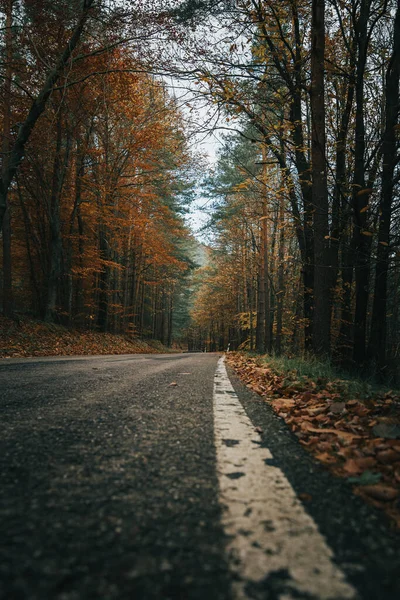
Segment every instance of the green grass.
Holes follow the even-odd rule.
[[[306,357],[290,357],[271,355],[258,356],[260,364],[265,364],[274,370],[277,374],[284,375],[288,381],[304,380],[308,378],[316,382],[319,389],[323,389],[330,383],[334,383],[336,388],[349,397],[369,398],[378,393],[383,393],[389,390],[388,386],[379,385],[374,383],[373,379],[367,379],[350,375],[334,366],[329,360],[323,361],[312,356]]]

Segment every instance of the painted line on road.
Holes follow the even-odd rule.
[[[307,514],[281,469],[274,465],[272,453],[261,445],[262,441],[241,404],[228,377],[222,357],[218,363],[214,383],[214,429],[223,527],[229,539],[227,546],[230,567],[234,575],[233,591],[235,600],[266,597],[272,597],[287,600],[302,598],[309,600],[348,600],[357,598],[356,590],[346,582],[344,574],[333,562],[333,553],[311,517]]]

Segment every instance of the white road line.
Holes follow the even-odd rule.
[[[236,600],[264,597],[263,589],[273,591],[274,597],[283,600],[293,600],[304,596],[309,600],[346,600],[358,597],[355,591],[346,581],[343,572],[332,562],[333,554],[311,517],[307,514],[286,477],[279,468],[268,464],[273,457],[268,449],[261,446],[261,439],[245,412],[228,378],[223,357],[218,362],[214,385],[214,421],[217,462],[224,531],[229,538],[228,552],[231,569],[234,574],[234,596]]]

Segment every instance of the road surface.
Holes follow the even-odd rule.
[[[394,600],[400,597],[400,556],[399,535],[391,531],[385,518],[352,495],[347,483],[334,478],[312,460],[262,399],[248,390],[229,372],[218,354],[170,354],[59,358],[7,359],[0,361],[1,446],[0,451],[0,600],[246,600],[345,600],[349,599]]]

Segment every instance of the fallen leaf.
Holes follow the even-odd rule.
[[[394,488],[387,486],[383,484],[378,484],[376,485],[369,485],[363,486],[362,490],[369,496],[377,500],[387,501],[391,501],[397,498],[400,492]]]
[[[345,447],[341,448],[338,454],[344,458],[348,459],[349,458],[353,458],[354,453],[354,449],[350,446]]]
[[[312,495],[304,492],[305,493],[300,493],[298,494],[298,498],[303,501],[308,502],[312,500]]]
[[[318,450],[322,452],[331,451],[333,447],[332,442],[324,441],[319,441],[318,446],[317,445]],[[310,439],[312,439],[311,437]]]
[[[328,416],[324,414],[320,414],[320,415],[315,416],[314,419],[316,421],[323,424],[325,423],[329,423],[330,421],[329,417]]]
[[[331,454],[330,454],[327,452],[322,452],[324,453],[319,453],[314,456],[320,461],[326,464],[333,464],[337,462],[336,458]]]
[[[262,395],[264,391],[262,387],[256,384],[250,384],[249,386],[251,390],[257,393],[257,394]]]
[[[351,399],[353,400],[350,400],[346,402],[346,406],[354,406],[358,404],[360,404],[359,400],[355,399]]]
[[[284,398],[278,398],[273,400],[272,404],[275,405],[275,403],[278,404],[283,407],[292,407],[296,404],[294,399]]]
[[[376,457],[379,462],[385,464],[390,464],[395,462],[400,461],[400,454],[396,451],[392,449],[386,449],[388,450],[383,450],[377,453]]]
[[[334,413],[335,414],[339,414],[343,412],[345,410],[346,406],[345,402],[335,402],[331,404],[329,408],[330,412]]]
[[[376,466],[376,462],[374,458],[370,457],[363,458],[349,458],[343,466],[344,471],[350,475],[356,475],[361,473],[367,469]]]
[[[267,368],[259,368],[259,367],[254,370],[260,375],[263,376],[267,376],[270,372],[271,371]]]
[[[374,458],[375,457],[368,456],[364,457],[360,457],[355,459],[358,465],[359,465],[364,469],[368,469],[372,468],[376,466],[376,462]]]
[[[362,437],[362,436],[340,430],[324,428],[317,429],[319,428],[308,427],[308,431],[316,433],[323,434],[331,433],[349,440],[360,438]]]
[[[313,398],[313,394],[310,392],[306,392],[301,395],[301,399],[306,402],[311,400]]]
[[[307,414],[309,414],[311,416],[317,416],[321,415],[327,411],[328,410],[328,406],[323,406],[325,407],[321,407],[311,408],[307,409]]]
[[[355,413],[358,417],[362,417],[367,415],[371,413],[370,409],[360,403],[352,408],[352,413]]]

